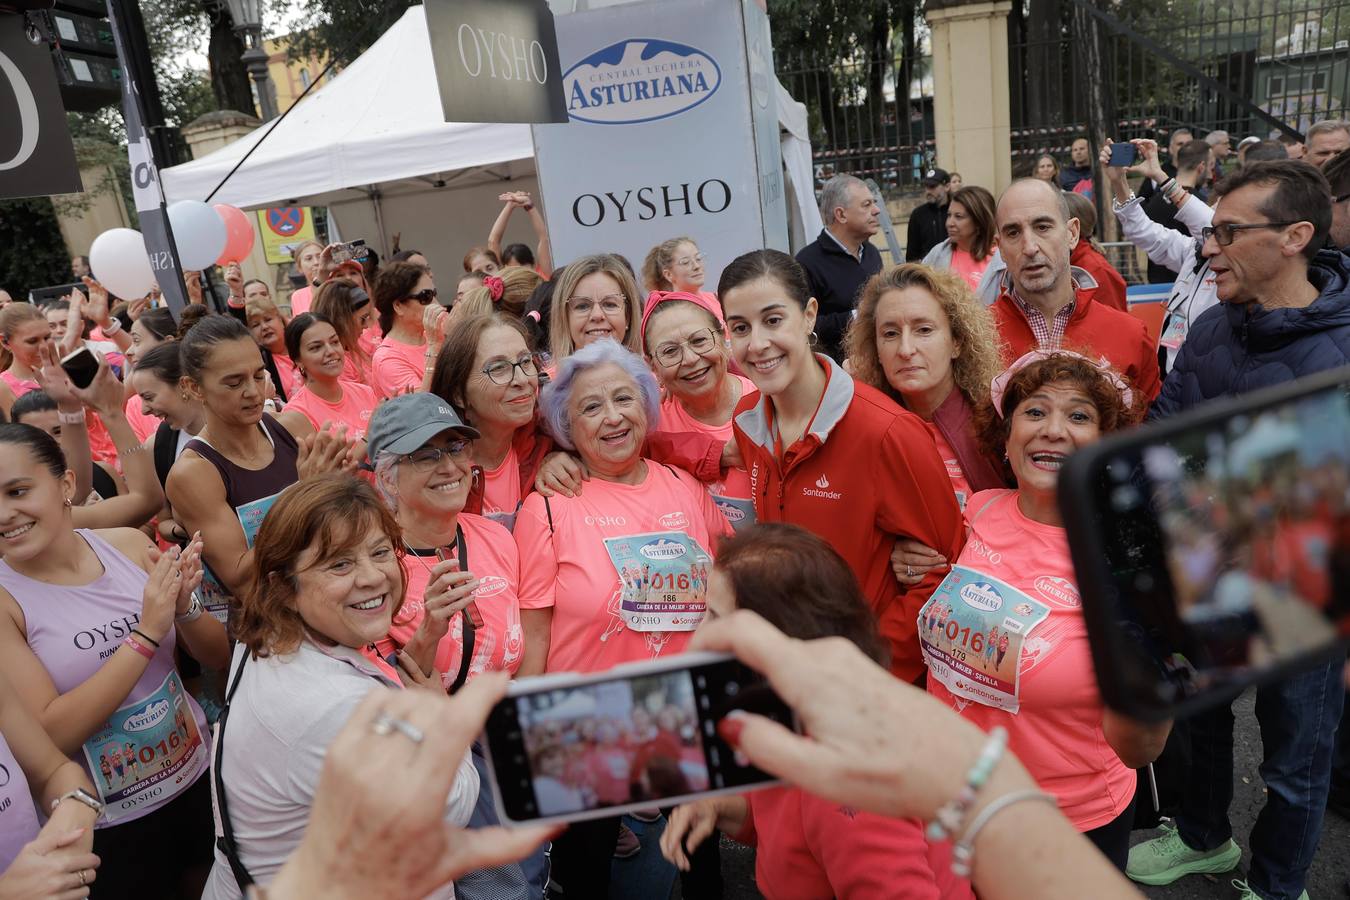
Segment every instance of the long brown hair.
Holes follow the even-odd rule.
[[[339,279],[326,282],[315,291],[311,307],[312,312],[325,316],[333,326],[345,351],[356,355],[358,359],[363,357],[359,346],[360,330],[357,325],[358,318],[353,307],[353,302],[361,288],[345,280]]]
[[[969,216],[975,228],[975,241],[970,255],[977,261],[982,261],[993,252],[996,235],[996,205],[992,194],[985,188],[973,185],[963,187],[952,194],[949,203],[959,203]]]
[[[459,320],[446,336],[435,363],[430,384],[430,392],[437,395],[450,404],[457,414],[468,424],[466,388],[469,380],[475,373],[473,367],[483,334],[492,327],[507,327],[521,334],[527,348],[533,350],[529,334],[519,319],[502,313],[492,313]]]
[[[755,611],[790,637],[806,640],[836,636],[850,640],[875,661],[885,665],[889,654],[878,634],[875,619],[851,568],[826,541],[800,527],[781,523],[756,524],[719,543],[714,568],[729,580],[735,595],[737,608]]]
[[[254,544],[251,581],[233,611],[234,636],[257,657],[291,652],[299,646],[307,630],[296,603],[299,584],[296,563],[310,547],[321,550],[315,566],[359,544],[371,528],[381,529],[389,539],[401,560],[404,552],[400,526],[368,482],[339,472],[302,480],[283,491],[265,517]],[[400,565],[400,587],[391,612],[396,616],[401,609],[406,591],[406,577]]]

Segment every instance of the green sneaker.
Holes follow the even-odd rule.
[[[1246,881],[1236,879],[1231,882],[1233,887],[1239,891],[1238,900],[1264,900],[1256,891],[1249,887]],[[1299,900],[1310,900],[1309,896],[1306,890],[1300,894]]]
[[[1241,849],[1232,839],[1218,848],[1205,852],[1193,850],[1182,841],[1175,825],[1165,823],[1161,827],[1161,836],[1134,846],[1129,851],[1126,873],[1131,880],[1144,884],[1157,886],[1171,884],[1187,874],[1228,872],[1237,867],[1241,858]]]

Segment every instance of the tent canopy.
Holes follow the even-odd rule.
[[[319,206],[350,200],[377,185],[385,198],[435,188],[440,181],[455,187],[533,174],[533,148],[528,124],[444,123],[423,6],[413,6],[362,55],[327,84],[313,91],[279,123],[258,149],[226,183],[212,201],[248,208],[282,204],[294,199]],[[237,141],[198,160],[163,170],[162,178],[167,200],[204,200],[236,163],[268,133],[270,122]]]

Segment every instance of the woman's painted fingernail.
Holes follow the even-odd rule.
[[[717,725],[717,730],[720,737],[734,748],[738,748],[745,721],[745,715],[743,711],[733,710],[726,715]]]

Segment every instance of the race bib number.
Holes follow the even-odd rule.
[[[918,614],[918,633],[929,676],[943,684],[953,695],[1012,713],[1018,713],[1022,646],[1026,639],[1048,616],[1051,608],[996,578],[962,566],[954,566]]]
[[[239,505],[236,509],[236,513],[244,533],[247,545],[251,548],[263,521],[267,513],[280,495],[280,493]]]
[[[178,672],[172,670],[154,693],[116,711],[106,724],[83,744],[83,750],[98,793],[106,808],[99,824],[113,824],[139,810],[162,804],[191,785],[208,763],[208,754]]]
[[[1159,342],[1168,350],[1175,351],[1181,346],[1185,339],[1187,330],[1187,321],[1180,315],[1168,315]]]
[[[621,583],[620,617],[628,628],[637,631],[694,631],[703,618],[708,578],[712,565],[711,555],[684,532],[650,532],[603,541]]]

